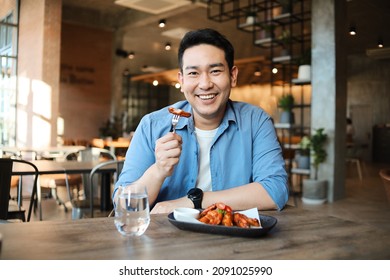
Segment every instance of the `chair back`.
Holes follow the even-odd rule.
[[[10,194],[10,189],[12,173],[12,168],[13,162],[11,159],[5,158],[0,158],[0,220],[7,220],[8,213],[8,209]]]
[[[87,147],[89,148],[84,148],[77,151],[70,152],[65,155],[65,160],[90,161],[112,160],[116,160],[116,157],[114,153],[113,153],[109,150],[101,148],[93,147]],[[90,197],[89,193],[90,187],[89,175],[87,174],[82,174],[82,180],[84,188],[85,195],[86,197]],[[95,184],[97,184],[98,178],[95,178]],[[71,199],[71,197],[70,190],[68,188],[69,195]],[[96,192],[95,195],[97,195]]]
[[[89,193],[94,193],[95,189],[98,187],[95,180],[94,181],[95,176],[99,174],[99,173],[106,172],[103,170],[108,168],[112,171],[108,171],[112,174],[110,183],[114,185],[118,178],[118,177],[122,170],[124,164],[124,160],[107,160],[109,161],[102,162],[95,166],[91,171],[89,175],[89,185],[90,189]],[[90,196],[90,212],[92,218],[94,214],[93,196]],[[113,173],[111,168],[109,167],[115,168],[115,170]]]
[[[35,199],[37,192],[38,168],[32,163],[24,160],[19,159],[5,158],[0,158],[0,219],[7,220],[10,216],[8,211],[10,195],[10,190],[11,178],[13,175],[13,168],[15,163],[20,164],[29,165],[31,169],[31,173],[34,177],[32,192],[29,208],[27,221],[30,221],[31,216],[32,208],[35,202]],[[19,199],[21,199],[21,195],[19,195]]]
[[[116,160],[116,156],[110,151],[106,149],[93,147],[88,148],[83,150],[80,150],[78,154],[78,160],[81,161],[97,161]],[[85,194],[87,197],[91,196],[89,192],[91,188],[90,181],[88,174],[83,174],[82,176],[83,180],[83,184],[85,187]],[[94,176],[94,184],[97,185],[99,181],[99,180],[98,176]],[[96,186],[94,189],[93,196],[97,196],[98,195],[97,191],[99,190]]]
[[[385,190],[388,202],[390,203],[390,169],[381,169],[379,173],[380,176],[382,180]]]

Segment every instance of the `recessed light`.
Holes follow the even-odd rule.
[[[161,28],[165,27],[166,23],[166,20],[164,19],[162,19],[159,21],[159,25],[157,25]]]

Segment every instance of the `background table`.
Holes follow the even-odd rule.
[[[30,161],[38,167],[39,175],[50,174],[89,174],[96,165],[100,163],[99,161],[62,161],[42,160]],[[112,208],[110,183],[110,176],[105,176],[111,173],[116,171],[115,167],[111,166],[103,167],[100,173],[102,174],[101,183],[101,209],[105,211],[110,211]],[[19,165],[15,165],[13,171],[13,175],[33,175],[34,173],[32,168],[24,166]],[[41,197],[40,187],[38,182],[38,202],[39,214],[40,220],[42,220]]]
[[[261,214],[275,216],[278,220],[277,225],[266,236],[259,238],[245,238],[193,232],[180,230],[171,224],[165,214],[152,215],[151,224],[143,236],[136,238],[125,238],[118,233],[115,227],[113,218],[100,218],[71,221],[51,221],[11,224],[0,224],[0,232],[3,236],[3,246],[1,254],[2,259],[150,259],[181,259],[185,260],[192,259],[292,259],[306,260],[315,259],[383,259],[388,260],[390,256],[390,233],[389,226],[383,226],[379,224],[375,226],[359,221],[351,221],[330,215],[324,215],[318,212],[289,207],[281,212],[273,211],[261,212]]]
[[[0,158],[4,152],[4,154],[10,154],[15,155],[21,158],[25,158],[22,155],[26,153],[30,155],[29,159],[55,159],[60,158],[67,154],[72,152],[76,152],[80,150],[85,149],[85,146],[70,146],[48,147],[41,148],[25,147],[12,147],[0,146]]]

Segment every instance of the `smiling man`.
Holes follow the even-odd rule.
[[[147,187],[152,213],[167,213],[178,207],[204,208],[216,202],[223,202],[236,210],[256,207],[260,210],[275,209],[282,210],[288,199],[287,175],[281,149],[270,116],[260,108],[243,102],[235,102],[229,99],[231,88],[236,86],[238,70],[234,63],[234,48],[224,36],[212,29],[202,29],[187,33],[182,40],[179,49],[178,58],[180,70],[178,77],[182,92],[186,99],[170,106],[191,113],[191,118],[180,118],[175,131],[171,133],[171,124],[172,114],[165,108],[144,116],[136,130],[126,155],[125,165],[114,190],[134,181],[139,181]]]

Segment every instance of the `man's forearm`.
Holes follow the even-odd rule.
[[[150,205],[153,205],[158,195],[165,178],[164,176],[159,175],[156,164],[152,164],[154,165],[151,165],[137,181],[137,182],[142,184],[147,187],[149,200]]]
[[[256,182],[254,182],[245,185],[225,190],[219,191],[205,192],[203,197],[202,208],[205,208],[214,203],[218,202],[222,202],[230,206],[235,210],[240,210],[252,208],[257,208],[260,210],[264,210],[277,209],[275,202],[272,199],[262,185]]]

